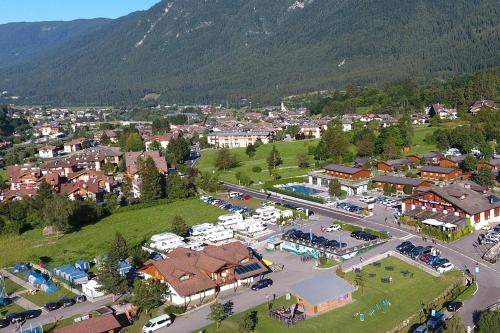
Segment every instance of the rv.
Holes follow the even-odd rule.
[[[216,242],[229,239],[232,239],[234,235],[233,230],[229,229],[225,229],[223,230],[222,230],[209,234],[207,239],[211,242]]]
[[[219,232],[222,231],[227,230],[221,225],[216,225],[218,226],[214,226],[211,228],[206,229],[204,233],[202,235],[198,236],[199,239],[204,241],[210,239],[211,235]]]
[[[206,231],[207,230],[214,227],[214,224],[210,223],[205,223],[201,224],[192,226],[191,231],[191,236],[197,237],[200,236],[204,235]]]
[[[225,215],[219,216],[218,221],[218,225],[223,225],[221,226],[227,227],[236,224],[241,221],[243,221],[243,217],[241,214],[237,213],[235,214]]]
[[[238,230],[250,233],[253,233],[265,230],[266,229],[262,222],[253,218],[250,218],[243,221],[237,223],[236,228]]]
[[[152,236],[151,239],[150,247],[158,250],[165,251],[172,250],[176,248],[181,247],[185,245],[184,238],[179,236],[172,233],[164,233]]]

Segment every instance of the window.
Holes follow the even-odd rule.
[[[184,281],[189,279],[191,277],[187,274],[184,275],[180,277],[180,281]]]

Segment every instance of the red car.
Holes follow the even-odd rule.
[[[423,255],[420,259],[422,262],[427,263],[427,261],[433,256],[430,254],[427,254]]]
[[[252,197],[249,195],[244,195],[242,198],[242,200],[250,200]]]

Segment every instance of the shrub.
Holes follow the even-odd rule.
[[[164,312],[167,314],[183,314],[185,311],[186,313],[186,307],[183,305],[168,305],[164,308]]]
[[[262,168],[259,166],[253,166],[252,168],[252,172],[256,173],[260,173],[262,172]]]

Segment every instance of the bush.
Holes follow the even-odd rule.
[[[186,313],[186,307],[183,305],[168,305],[164,308],[164,312],[167,314],[183,314],[185,311]]]
[[[252,172],[256,173],[260,173],[262,172],[262,168],[259,166],[253,166],[252,168]]]
[[[374,235],[382,239],[388,239],[389,237],[387,234],[374,230],[368,228],[364,228],[349,224],[345,223],[338,222],[341,226],[343,231],[363,231],[370,234]]]

